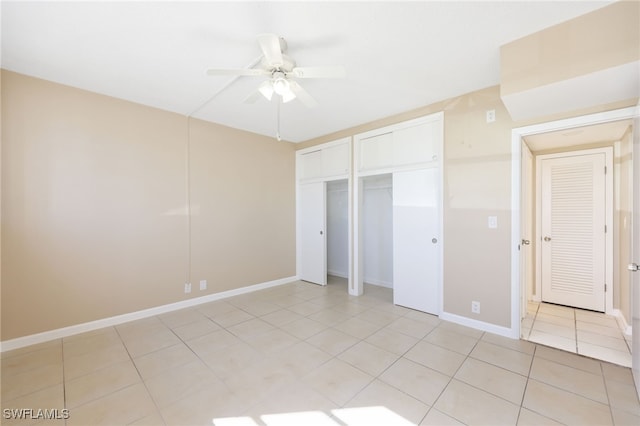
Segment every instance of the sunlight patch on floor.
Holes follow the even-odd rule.
[[[384,406],[367,407],[345,408],[332,410],[331,414],[337,418],[341,423],[332,418],[330,415],[320,411],[315,411],[293,412],[261,415],[260,419],[262,423],[268,426],[297,426],[301,425],[312,426],[339,426],[340,424],[355,425],[362,425],[383,424],[401,426],[410,426],[413,424],[403,417]],[[246,416],[242,417],[214,418],[211,422],[216,426],[259,426],[260,423],[256,422],[253,418]]]

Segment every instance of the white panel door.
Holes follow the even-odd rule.
[[[399,305],[434,314],[439,314],[440,251],[438,191],[438,168],[432,168],[412,171],[393,172],[393,285],[394,303]]]
[[[633,151],[632,155],[633,161],[633,213],[632,229],[633,235],[632,258],[634,263],[630,264],[629,268],[631,276],[632,296],[631,304],[632,330],[632,370],[638,396],[640,399],[640,271],[637,269],[640,264],[640,118],[634,119],[633,138]]]
[[[605,153],[592,154],[543,159],[541,161],[541,242],[541,258],[542,300],[548,302],[605,312],[605,229],[606,209],[605,186]]]
[[[314,182],[316,183],[301,184],[299,188],[300,240],[300,279],[306,281],[322,285],[327,285],[326,229],[326,182]]]

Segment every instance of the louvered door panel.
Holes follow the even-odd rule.
[[[605,181],[604,176],[605,154],[585,155],[545,159],[542,162],[542,222],[541,252],[542,256],[542,297],[544,301],[599,311],[604,311],[605,255]]]

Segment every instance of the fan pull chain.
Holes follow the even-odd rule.
[[[280,128],[280,111],[281,99],[277,99],[277,128],[276,137],[277,141],[281,141]]]

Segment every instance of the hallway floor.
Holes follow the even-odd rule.
[[[547,303],[529,302],[526,316],[522,323],[522,339],[598,359],[631,368],[631,337],[622,333],[615,317],[601,313]]]
[[[363,297],[348,296],[345,282],[333,279],[324,287],[299,281],[198,306],[2,353],[2,416],[20,409],[68,409],[69,418],[37,424],[80,425],[216,425],[220,426],[291,425],[461,425],[465,424],[524,425],[578,424],[583,425],[640,425],[640,407],[630,369],[522,340],[514,340],[444,321],[437,317],[393,305],[391,289],[366,285]],[[33,424],[37,421],[2,418],[2,425]]]

